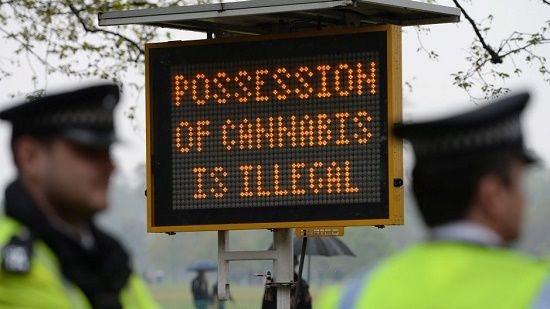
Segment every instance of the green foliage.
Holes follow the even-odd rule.
[[[154,27],[132,26],[99,27],[97,23],[98,13],[118,10],[143,9],[169,5],[184,5],[188,3],[183,0],[166,1],[118,0],[105,1],[99,0],[0,0],[0,35],[4,39],[17,43],[16,54],[38,62],[45,68],[47,77],[57,73],[67,76],[79,78],[87,78],[96,77],[118,81],[124,80],[124,74],[131,69],[136,69],[143,74],[144,44],[162,36],[161,31]],[[12,74],[0,62],[0,79],[8,77]],[[36,79],[36,72],[32,72],[32,80]],[[12,60],[11,65],[21,65]]]
[[[550,43],[550,20],[546,21],[536,32],[529,32],[514,31],[507,36],[499,39],[496,44],[487,41],[492,35],[492,24],[496,17],[491,14],[482,20],[476,21],[467,13],[475,3],[470,0],[453,0],[456,6],[462,10],[462,21],[471,25],[473,39],[466,50],[467,54],[465,59],[469,65],[464,69],[451,73],[454,85],[466,91],[472,99],[484,99],[498,96],[509,91],[505,83],[514,77],[521,77],[524,71],[521,67],[536,66],[544,81],[550,84],[550,71],[547,66],[547,60],[541,47]],[[431,60],[437,60],[437,54],[433,51],[425,49],[420,39],[420,34],[428,32],[425,27],[416,27],[417,35],[419,39],[419,52],[424,52]],[[525,5],[540,6],[541,10],[550,10],[550,2],[545,0]],[[438,0],[424,0],[424,2],[437,4]],[[470,6],[466,8],[464,4]]]
[[[527,66],[537,66],[540,73],[545,81],[550,83],[550,74],[546,62],[546,57],[537,49],[542,45],[550,43],[549,20],[537,32],[533,33],[514,31],[507,37],[502,39],[495,50],[496,55],[500,58],[500,63],[496,63],[490,52],[488,52],[479,39],[474,40],[469,47],[466,59],[470,65],[467,70],[457,72],[452,74],[454,80],[454,84],[470,93],[470,89],[480,89],[484,97],[495,97],[510,90],[502,85],[513,76],[521,76],[523,71],[520,67],[521,63]],[[482,22],[476,25],[484,35],[488,35],[491,29],[490,24],[486,24]],[[490,16],[486,20],[490,23],[494,18]]]

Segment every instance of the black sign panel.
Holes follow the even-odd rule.
[[[309,226],[342,225],[343,220],[369,220],[377,224],[390,220],[391,171],[388,165],[389,138],[388,69],[388,31],[376,31],[238,40],[210,40],[182,43],[151,44],[147,46],[148,85],[149,216],[150,230],[156,231]]]

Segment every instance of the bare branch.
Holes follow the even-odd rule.
[[[424,28],[420,26],[419,26],[414,27],[414,28],[419,46],[417,49],[417,53],[418,52],[422,51],[423,52],[427,55],[429,59],[433,60],[438,61],[439,57],[439,56],[436,52],[432,50],[428,50],[424,45],[421,36],[420,36],[422,31],[427,32],[429,32],[429,28]]]
[[[0,32],[4,33],[6,36],[18,42],[23,49],[28,53],[35,57],[41,64],[47,67],[51,67],[47,60],[46,60],[35,52],[31,46],[26,42],[23,41],[15,35],[5,30],[4,28],[0,27]]]
[[[457,0],[452,0],[455,4],[461,11],[467,20],[468,20],[477,36],[480,42],[484,48],[489,54],[491,57],[491,63],[495,64],[499,64],[503,62],[502,57],[497,53],[486,43],[476,23],[475,22],[469,15],[466,11],[460,4]]]
[[[89,26],[80,14],[82,11],[77,10],[70,1],[67,1],[67,4],[83,28],[86,32],[95,33],[102,33],[109,34],[122,39],[132,45],[138,50],[139,54],[134,60],[135,63],[139,62],[139,57],[144,55],[144,51],[142,47],[135,41],[124,35],[116,32],[104,29],[100,29],[96,27]]]
[[[501,55],[503,56],[500,57],[504,58],[512,54],[518,53],[519,51],[526,50],[530,47],[538,44],[533,43],[529,43],[511,50]],[[546,43],[546,41],[541,42],[544,43]],[[548,42],[550,42],[549,40]]]

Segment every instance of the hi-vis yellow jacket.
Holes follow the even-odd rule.
[[[461,309],[484,308],[512,309],[525,308],[550,308],[550,278],[549,265],[504,248],[485,247],[477,245],[455,242],[445,242],[437,241],[417,245],[390,259],[369,273],[359,276],[343,287],[331,287],[324,292],[316,308],[321,309],[362,309],[366,308],[397,309]]]
[[[27,309],[36,308],[79,309],[91,309],[91,306],[83,292],[76,286],[63,278],[56,255],[41,241],[36,239],[29,271],[21,274],[6,272],[0,269],[0,308],[23,308]],[[158,308],[144,284],[136,275],[131,275],[126,286],[121,293],[120,301],[124,309],[141,309]],[[2,217],[0,221],[0,248],[4,247],[9,240],[20,231],[21,225],[16,221],[8,217]]]

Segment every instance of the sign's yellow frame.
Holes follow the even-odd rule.
[[[403,179],[403,148],[402,141],[393,137],[393,124],[402,120],[402,50],[401,27],[392,25],[378,25],[365,27],[332,29],[320,31],[270,35],[233,37],[208,40],[181,41],[145,44],[146,131],[147,187],[147,231],[155,233],[164,232],[181,232],[231,230],[263,229],[332,227],[400,225],[404,223],[404,186],[394,184],[394,179]],[[153,222],[154,214],[153,203],[155,191],[150,159],[153,151],[151,143],[152,132],[151,121],[151,101],[149,55],[150,49],[176,47],[181,46],[217,44],[227,42],[249,42],[282,39],[358,33],[386,31],[387,37],[387,44],[388,96],[388,117],[387,121],[388,143],[388,187],[389,219],[335,220],[288,222],[272,222],[225,224],[170,226],[154,226]]]

